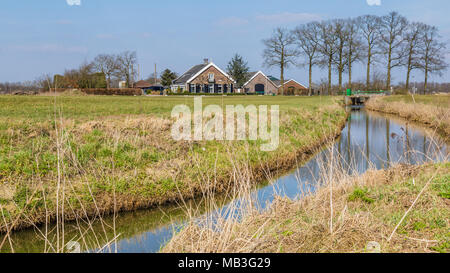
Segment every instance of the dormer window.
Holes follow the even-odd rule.
[[[214,82],[214,74],[213,73],[209,73],[208,76],[208,81],[210,82]]]

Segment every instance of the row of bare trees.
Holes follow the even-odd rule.
[[[446,45],[442,41],[437,28],[420,22],[410,22],[396,11],[384,16],[367,15],[356,18],[327,20],[319,22],[312,22],[301,25],[292,30],[281,28],[275,29],[271,37],[263,41],[265,48],[263,55],[265,65],[269,67],[276,67],[280,69],[280,78],[283,86],[285,69],[292,65],[306,66],[309,71],[309,95],[312,95],[312,76],[314,67],[326,68],[328,72],[328,94],[331,94],[333,70],[338,73],[338,91],[342,92],[344,74],[348,75],[347,88],[353,88],[352,77],[354,65],[359,62],[366,65],[366,89],[373,88],[371,84],[371,71],[374,65],[385,65],[386,69],[385,89],[389,90],[392,85],[392,69],[403,67],[407,71],[405,89],[409,91],[411,72],[419,68],[424,74],[424,90],[428,90],[428,78],[430,74],[440,74],[448,67],[445,61]]]
[[[43,87],[48,86],[55,88],[106,88],[117,87],[120,81],[125,81],[127,86],[128,87],[132,87],[136,79],[137,73],[136,64],[137,66],[137,52],[125,51],[119,54],[99,54],[90,62],[85,62],[75,69],[69,69],[65,71],[63,75],[55,75],[50,81],[50,77],[46,76],[42,77],[39,81]]]

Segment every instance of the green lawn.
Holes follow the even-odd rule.
[[[345,121],[346,115],[338,100],[332,97],[208,97],[203,99],[204,106],[210,104],[227,105],[231,104],[280,105],[280,147],[274,152],[264,152],[260,150],[261,141],[215,141],[177,142],[172,139],[170,114],[173,107],[179,104],[193,105],[193,97],[163,97],[59,96],[55,97],[37,96],[22,97],[0,96],[0,207],[9,222],[17,218],[16,227],[46,221],[44,216],[55,217],[56,199],[66,207],[65,217],[69,219],[77,218],[83,205],[88,215],[100,212],[110,212],[114,207],[119,210],[132,210],[179,200],[181,196],[188,198],[202,194],[202,190],[211,186],[216,191],[223,191],[236,183],[233,174],[243,166],[251,171],[255,183],[265,178],[261,169],[284,170],[293,166],[300,155],[323,142],[326,137],[334,136]]]
[[[166,97],[148,97],[104,96],[59,96],[55,97],[47,96],[0,96],[0,119],[31,119],[34,121],[45,121],[54,120],[55,108],[62,111],[63,118],[80,119],[94,119],[98,117],[110,116],[151,114],[156,116],[169,117],[172,109],[175,105],[184,104],[193,107],[193,97],[178,97],[174,96]],[[315,109],[323,104],[328,105],[334,100],[330,97],[286,97],[250,96],[240,97],[203,97],[204,105],[213,104],[218,104],[269,105],[276,104],[280,105],[282,112],[300,106],[306,109]]]

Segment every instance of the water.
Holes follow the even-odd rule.
[[[332,152],[334,161],[341,165],[349,174],[359,174],[364,172],[370,167],[378,169],[386,168],[396,163],[419,164],[430,161],[441,161],[448,156],[447,144],[443,142],[431,132],[419,126],[409,123],[399,118],[366,111],[362,108],[353,108],[346,126],[343,130],[340,137],[330,147],[326,147],[305,164],[286,175],[276,179],[273,183],[268,183],[261,185],[253,191],[257,198],[259,207],[264,208],[273,201],[274,194],[296,199],[315,190],[324,172],[324,168],[330,159],[329,153]],[[110,217],[92,224],[80,224],[87,234],[81,243],[83,249],[108,243],[111,239],[120,234],[117,244],[103,251],[132,252],[157,252],[172,236],[174,230],[181,225],[186,218],[186,212],[178,206],[169,206],[157,209],[120,214],[117,218]],[[45,233],[43,226],[40,230],[34,229],[13,233],[12,237],[15,252],[34,252],[53,251],[45,243],[40,232]],[[66,241],[80,237],[80,229],[73,224],[66,224]],[[198,209],[194,216],[199,216],[206,213],[208,207],[200,201],[193,200],[187,204]],[[231,201],[222,196],[217,205],[222,213]],[[5,247],[2,251],[11,251]],[[53,228],[47,227],[48,231]]]

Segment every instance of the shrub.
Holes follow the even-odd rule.
[[[112,88],[108,89],[104,88],[93,88],[91,89],[82,89],[82,93],[83,92],[89,95],[110,95],[131,96],[138,96],[142,95],[142,90],[140,89],[126,88],[122,89],[116,88]]]

